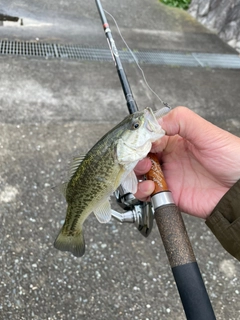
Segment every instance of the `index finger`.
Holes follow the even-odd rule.
[[[147,173],[151,168],[151,162],[149,158],[145,158],[141,160],[140,160],[136,166],[135,166],[134,170],[137,176],[138,175],[143,175]]]

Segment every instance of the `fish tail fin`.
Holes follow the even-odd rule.
[[[81,229],[79,232],[70,235],[63,231],[63,229],[62,229],[59,234],[54,243],[54,247],[59,250],[62,251],[67,251],[71,252],[74,256],[79,257],[83,256],[85,252],[85,242],[83,232]]]

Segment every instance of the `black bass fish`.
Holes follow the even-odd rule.
[[[137,112],[128,116],[99,140],[84,157],[75,158],[70,172],[71,177],[68,183],[64,184],[64,194],[68,205],[65,222],[54,244],[55,248],[64,251],[70,251],[74,256],[79,257],[83,255],[85,251],[85,244],[82,227],[85,220],[93,211],[100,223],[107,223],[111,218],[111,209],[109,199],[111,194],[122,184],[125,189],[134,194],[137,190],[138,181],[133,170],[138,161],[146,157],[150,150],[153,142],[162,137],[165,133],[159,124],[153,112],[149,107],[144,110]]]

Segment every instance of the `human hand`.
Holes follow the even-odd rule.
[[[190,110],[184,107],[177,107],[158,121],[166,132],[165,136],[153,144],[151,152],[157,153],[169,190],[173,193],[173,198],[177,206],[183,211],[192,215],[206,219],[222,197],[236,181],[240,179],[240,138],[225,131],[205,120]],[[154,183],[149,180],[139,182],[137,193],[135,195],[138,199],[147,200],[154,189]],[[136,165],[135,171],[138,176],[142,175],[148,172],[151,166],[150,160],[146,157]]]

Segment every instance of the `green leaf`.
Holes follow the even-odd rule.
[[[159,1],[167,5],[174,7],[181,8],[185,10],[187,10],[191,2],[191,0],[161,0]]]

